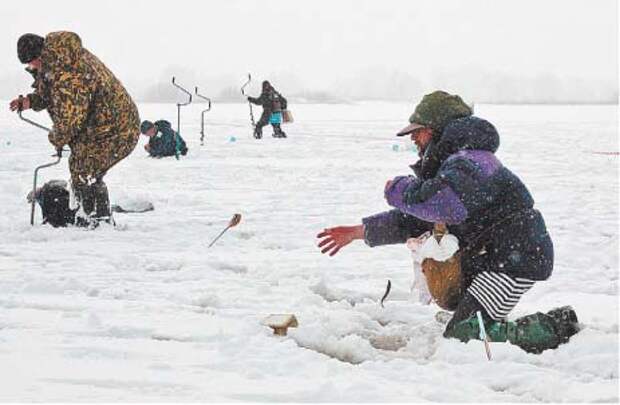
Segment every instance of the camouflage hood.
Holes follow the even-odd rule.
[[[43,50],[41,54],[42,64],[42,68],[45,73],[49,72],[55,74],[62,72],[73,72],[81,70],[82,57],[84,50],[81,39],[76,33],[62,31],[48,34],[45,39]]]

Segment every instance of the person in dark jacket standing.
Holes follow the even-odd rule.
[[[408,237],[417,237],[433,229],[435,224],[443,224],[459,241],[461,276],[460,296],[452,317],[445,329],[444,336],[466,341],[479,338],[480,332],[476,314],[479,310],[483,316],[486,333],[490,341],[513,343],[528,352],[539,353],[565,342],[579,330],[576,314],[570,307],[557,308],[545,314],[540,312],[520,318],[513,322],[506,321],[506,317],[524,294],[538,281],[546,280],[553,271],[553,245],[541,213],[534,208],[534,200],[522,181],[501,163],[494,154],[499,146],[499,136],[494,126],[486,120],[473,116],[470,108],[458,97],[439,90],[424,97],[410,118],[410,125],[399,132],[399,136],[410,135],[418,148],[421,159],[412,167],[416,176],[399,176],[387,182],[384,193],[387,201],[393,210],[364,218],[361,225],[326,229],[318,235],[323,252],[333,255],[353,240],[362,238],[370,247],[405,242]]]
[[[281,128],[282,118],[282,111],[287,108],[287,101],[279,92],[278,93],[268,81],[263,81],[262,86],[262,93],[258,98],[250,97],[247,98],[250,103],[263,106],[263,112],[255,127],[254,137],[257,139],[262,139],[262,128],[268,124],[271,124],[274,130],[273,137],[278,138],[286,138],[286,135]]]
[[[145,149],[151,157],[158,157],[175,156],[177,148],[180,154],[184,156],[188,153],[188,149],[185,142],[180,135],[172,129],[170,122],[163,120],[159,120],[154,123],[150,121],[146,120],[141,123],[141,133],[149,138],[149,142],[145,145]]]

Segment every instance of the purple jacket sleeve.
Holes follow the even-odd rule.
[[[365,235],[364,239],[366,244],[371,247],[392,244],[403,243],[410,237],[416,237],[433,228],[433,224],[429,222],[424,221],[395,209],[393,210],[377,214],[369,217],[363,218],[362,222],[365,227]]]
[[[424,182],[412,176],[402,176],[394,179],[392,186],[385,192],[385,197],[389,205],[403,212],[414,216],[424,221],[446,223],[451,225],[463,222],[467,217],[467,210],[459,197],[450,186],[445,184],[437,186],[438,183],[432,179]],[[414,203],[409,201],[406,196],[424,188],[431,188],[436,190],[433,194],[423,201]]]

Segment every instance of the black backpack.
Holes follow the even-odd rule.
[[[287,108],[287,102],[286,98],[284,98],[281,94],[276,92],[276,93],[278,97],[280,102],[280,106],[282,110],[286,110]]]
[[[42,211],[43,223],[47,223],[55,227],[64,227],[75,222],[75,217],[77,210],[71,210],[69,202],[70,196],[69,192],[66,188],[66,182],[59,180],[53,180],[44,184],[44,186],[37,190],[36,197],[36,201],[40,206]]]
[[[272,110],[278,112],[286,109],[287,107],[287,101],[281,94],[274,90],[273,89],[270,95],[269,94],[269,99],[271,103],[271,106]]]

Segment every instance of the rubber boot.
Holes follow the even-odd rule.
[[[93,223],[92,217],[94,213],[95,203],[95,197],[91,186],[81,183],[83,184],[73,185],[75,195],[78,205],[75,221],[75,225],[81,227],[92,227]]]
[[[545,314],[539,312],[519,318],[514,322],[502,322],[489,320],[485,321],[485,328],[488,339],[492,342],[509,342],[529,353],[539,354],[545,350],[558,348],[559,344],[568,342],[569,338],[579,331],[578,323],[576,314],[570,306],[554,309]],[[479,339],[479,325],[476,315],[453,325],[451,329],[445,331],[444,336],[456,338],[464,342],[474,339]]]
[[[550,310],[550,311],[546,314],[554,319],[556,332],[560,340],[560,344],[568,342],[571,337],[580,331],[579,324],[576,313],[571,306],[564,306]]]
[[[529,353],[538,354],[548,349],[554,349],[558,347],[560,343],[559,336],[555,329],[555,322],[553,318],[543,313],[538,312],[536,313],[519,318],[514,322],[505,322],[508,341],[513,344],[518,346],[525,351]]]
[[[95,204],[94,221],[99,222],[112,223],[112,218],[110,209],[109,196],[107,187],[103,180],[99,179],[94,184],[90,186],[94,196]]]

